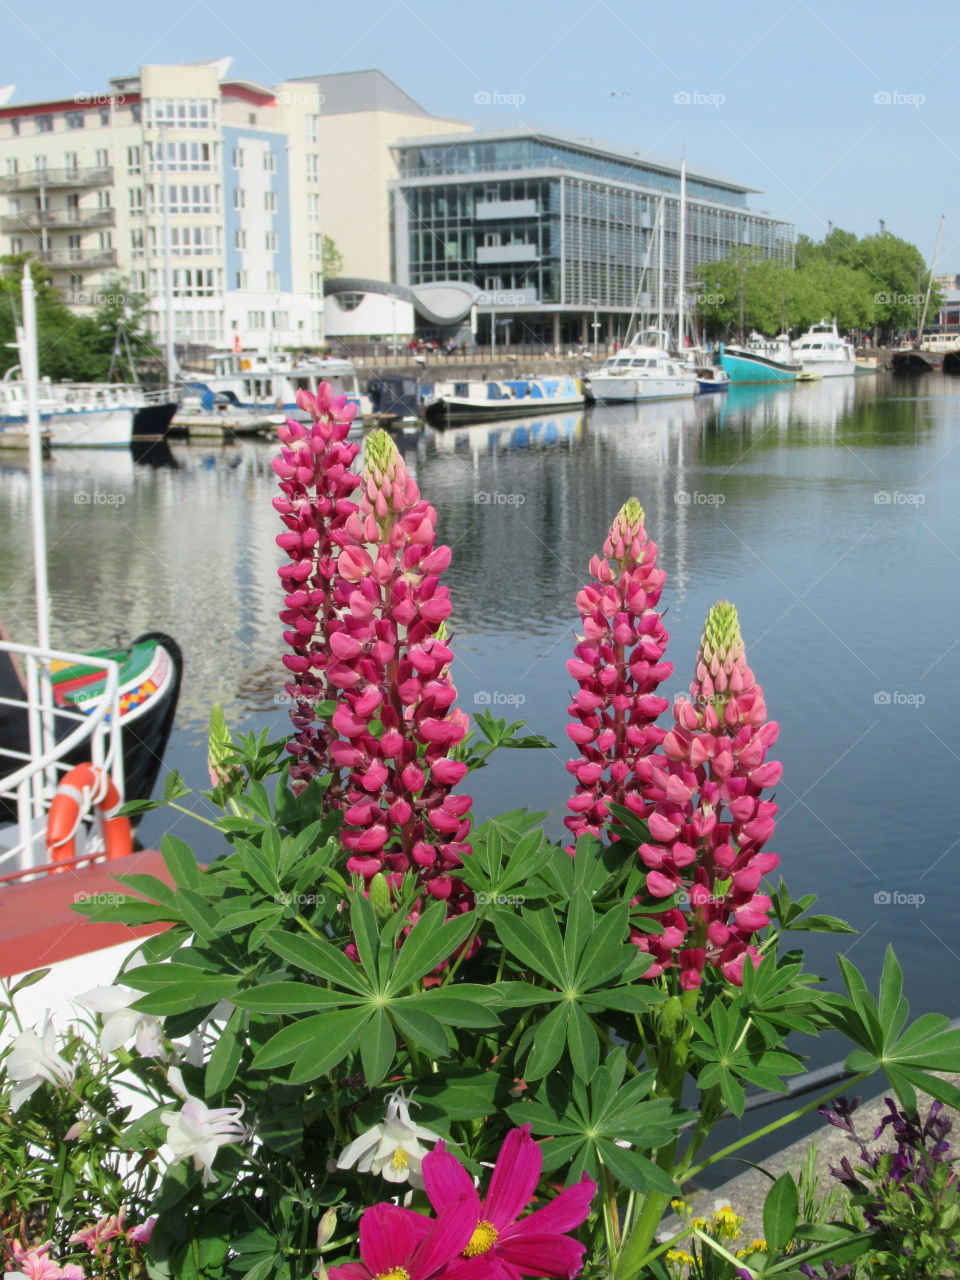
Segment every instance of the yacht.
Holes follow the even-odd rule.
[[[139,385],[116,383],[56,383],[44,377],[39,384],[38,407],[42,432],[51,447],[127,447],[135,440],[163,438],[176,411],[176,403],[152,403]],[[14,365],[0,382],[0,434],[15,436],[22,432],[27,421],[27,384],[16,376],[20,370]]]
[[[682,357],[671,355],[667,348],[667,335],[661,330],[648,330],[608,359],[600,370],[583,379],[588,399],[603,403],[619,403],[692,397],[699,390],[696,371],[685,366]]]
[[[835,320],[831,322],[825,320],[815,324],[792,345],[793,358],[799,363],[804,373],[810,373],[822,378],[853,375],[856,371],[856,353],[853,344],[839,336]]]

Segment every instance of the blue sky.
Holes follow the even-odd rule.
[[[0,0],[4,38],[0,50],[0,84],[16,82],[15,102],[103,89],[109,77],[131,72],[144,62],[182,62],[233,55],[232,75],[272,83],[292,76],[379,67],[430,111],[489,127],[537,125],[664,155],[680,156],[761,190],[752,205],[796,222],[798,231],[820,238],[830,222],[863,235],[877,230],[879,218],[931,257],[939,215],[947,215],[938,270],[960,271],[960,137],[957,132],[957,70],[960,54],[955,2],[931,0],[918,9],[888,0],[854,6],[846,0],[689,0],[685,5],[639,0],[555,0],[551,5],[512,0],[287,0],[271,5],[242,0],[215,6],[204,0],[169,0],[164,6],[119,0],[44,0],[35,7]]]

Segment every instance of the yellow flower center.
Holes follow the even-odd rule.
[[[480,1220],[477,1225],[464,1251],[464,1257],[476,1257],[489,1251],[497,1241],[498,1235],[497,1229],[488,1220]]]
[[[391,1166],[394,1170],[399,1171],[406,1169],[410,1163],[407,1154],[402,1147],[397,1147],[394,1152],[391,1159]]]
[[[373,1278],[373,1280],[410,1280],[410,1274],[405,1268],[398,1266],[386,1273],[380,1273]]]

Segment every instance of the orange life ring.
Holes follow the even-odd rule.
[[[103,768],[87,763],[76,767],[64,776],[52,801],[47,819],[46,844],[49,858],[56,863],[72,861],[76,856],[76,833],[81,817],[92,806],[96,814],[107,859],[114,859],[128,855],[133,851],[132,827],[128,818],[116,816],[123,800],[109,774]]]

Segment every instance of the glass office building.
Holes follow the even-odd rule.
[[[478,341],[489,342],[493,317],[498,325],[498,339],[558,346],[625,339],[632,314],[640,321],[659,312],[662,257],[662,302],[665,315],[675,314],[678,290],[679,165],[562,136],[509,130],[400,140],[394,147],[400,176],[392,185],[394,279],[405,286],[457,280],[477,287]],[[749,246],[778,261],[793,263],[794,226],[746,206],[751,189],[688,165],[687,182],[687,293],[694,292],[696,266],[724,258],[737,246]]]

